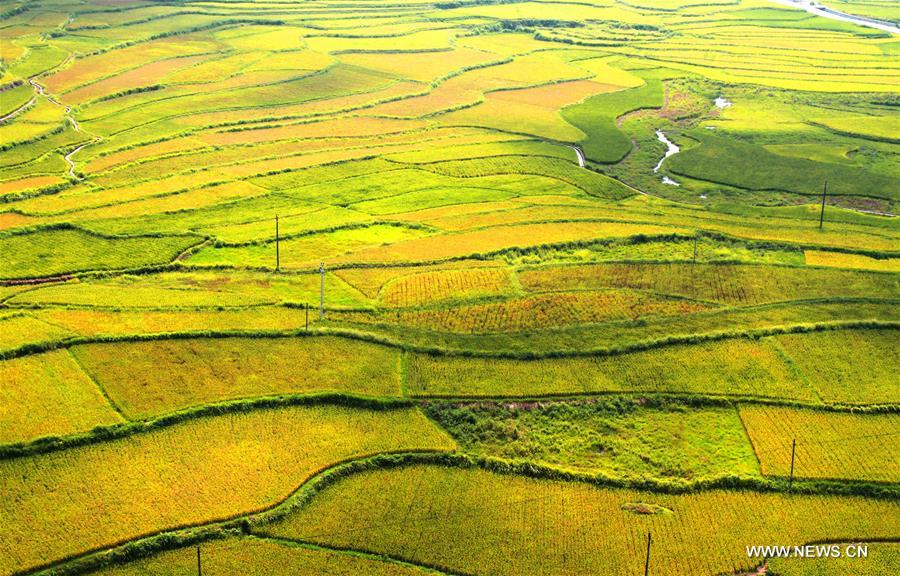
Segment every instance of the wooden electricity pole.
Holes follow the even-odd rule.
[[[794,473],[795,454],[796,444],[796,439],[793,439],[792,445],[791,460],[790,474],[789,481],[789,491],[793,490],[792,489],[792,485]]]
[[[201,563],[201,553],[199,545],[197,548],[197,564],[198,576],[202,576]]]
[[[324,293],[325,271],[324,262],[320,262],[320,320],[324,318]]]
[[[650,531],[648,533],[647,544],[647,549],[645,563],[644,576],[648,576],[649,572],[650,553],[651,547],[651,542],[652,540]]]
[[[823,228],[824,214],[825,206],[827,191],[827,179],[824,185],[821,205],[820,220],[819,229],[821,230]]]
[[[276,252],[276,265],[275,270],[276,272],[280,271],[280,247],[279,224],[279,219],[276,213],[275,220],[275,230]]]

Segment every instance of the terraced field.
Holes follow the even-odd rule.
[[[637,574],[644,570],[650,533],[650,575],[895,574],[900,540],[900,226],[895,215],[900,205],[900,39],[890,1],[825,1],[827,8],[880,21],[874,26],[817,15],[792,4],[766,0],[297,1],[6,0],[0,11],[0,576],[233,574],[452,575]],[[868,546],[868,558],[781,558],[747,546]]]

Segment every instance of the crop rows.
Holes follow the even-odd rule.
[[[689,314],[710,309],[708,305],[685,300],[667,299],[631,291],[610,290],[608,291],[546,294],[497,302],[471,304],[397,312],[387,312],[380,316],[355,313],[338,314],[338,318],[361,322],[390,320],[398,324],[449,332],[467,333],[516,332],[620,320],[638,321],[646,317]],[[456,293],[456,297],[465,296],[463,292]]]
[[[899,417],[895,414],[865,415],[830,413],[772,407],[748,407],[741,407],[740,414],[761,464],[762,472],[767,475],[788,476],[791,471],[791,453],[796,440],[794,455],[794,473],[796,477],[841,478],[855,478],[886,482],[897,482],[900,477],[900,462],[897,455],[900,446]]]
[[[444,435],[415,410],[373,411],[324,406],[276,409],[231,414],[188,421],[119,440],[21,459],[0,460],[0,477],[11,498],[4,498],[0,506],[5,520],[0,529],[0,543],[7,552],[0,561],[3,574],[29,568],[175,526],[201,523],[267,508],[287,497],[304,479],[333,462],[383,451],[453,448]]]
[[[731,304],[757,304],[780,301],[848,296],[867,297],[891,297],[896,294],[897,280],[893,276],[830,270],[746,266],[690,264],[673,263],[669,264],[608,264],[562,267],[550,267],[524,271],[519,274],[523,287],[535,291],[613,288],[629,288],[679,295]]]
[[[324,490],[310,505],[264,531],[268,533],[339,548],[352,547],[454,571],[473,570],[480,572],[511,575],[553,573],[586,574],[639,573],[643,568],[648,530],[654,539],[652,566],[662,574],[713,574],[752,569],[764,559],[748,559],[745,547],[751,542],[782,542],[789,545],[825,540],[852,541],[863,538],[893,537],[898,531],[896,502],[834,496],[794,496],[748,492],[713,491],[667,496],[650,492],[601,488],[583,484],[528,479],[478,470],[420,466],[411,468],[360,473]],[[645,507],[658,512],[641,513]]]

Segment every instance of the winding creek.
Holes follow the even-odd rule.
[[[666,145],[667,149],[664,155],[653,169],[653,173],[659,173],[665,160],[671,156],[680,152],[680,147],[673,142],[660,130],[655,131],[658,140]],[[716,108],[723,109],[731,106],[734,104],[723,96],[717,96],[713,102]],[[669,185],[680,186],[680,183],[664,174],[662,177],[662,182]]]
[[[33,76],[28,80],[36,94],[35,98],[39,96],[43,97],[53,104],[64,108],[65,116],[73,128],[77,132],[82,132],[80,125],[72,115],[72,106],[64,105],[46,92],[43,86],[36,80],[39,76]],[[67,175],[73,178],[80,179],[76,171],[76,166],[72,157],[78,152],[89,145],[98,142],[102,139],[98,136],[94,136],[92,140],[81,144],[66,154],[63,157],[68,166]],[[1,121],[17,114],[35,101],[33,97],[32,100],[11,115],[4,117]],[[70,55],[60,66],[65,64],[71,59]]]
[[[653,172],[658,173],[663,163],[666,159],[680,151],[680,147],[669,140],[661,130],[656,130],[656,135],[658,140],[666,144],[667,148],[665,155],[663,157],[654,168]],[[663,174],[662,182],[669,185],[680,186],[678,182]]]
[[[576,145],[572,145],[571,148],[575,151],[578,163],[581,168],[585,168],[585,157],[583,152],[580,147]]]
[[[834,20],[855,24],[895,34],[900,34],[900,27],[891,23],[861,16],[857,16],[845,13],[823,5],[817,2],[810,0],[769,0],[770,2],[785,6],[801,9],[811,14]]]

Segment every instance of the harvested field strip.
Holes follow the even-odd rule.
[[[399,354],[397,350],[365,342],[333,337],[318,338],[244,339],[184,339],[126,343],[94,344],[73,347],[71,351],[130,418],[145,418],[204,404],[239,398],[311,392],[377,396],[396,396],[400,395]]]
[[[751,541],[779,541],[789,545],[820,541],[896,538],[900,530],[898,503],[853,497],[768,494],[749,492],[712,491],[673,495],[502,475],[482,470],[419,465],[390,470],[375,470],[358,473],[323,489],[305,507],[270,526],[261,527],[264,533],[340,548],[351,548],[384,554],[453,571],[478,571],[512,575],[557,573],[578,574],[635,574],[642,569],[647,531],[654,533],[655,568],[664,574],[715,574],[753,568],[757,560],[748,559],[745,547]],[[656,507],[661,513],[646,514],[633,511]],[[426,497],[429,506],[416,505]]]
[[[845,296],[894,298],[898,292],[898,277],[888,274],[788,267],[674,263],[676,264],[606,264],[547,267],[523,270],[518,274],[523,288],[536,292],[580,289],[625,288],[645,290],[737,305],[751,305],[782,301]]]
[[[0,504],[5,521],[0,528],[0,545],[7,551],[0,563],[0,573],[26,570],[167,529],[205,523],[265,509],[285,499],[309,476],[336,462],[384,451],[452,449],[453,443],[417,411],[410,409],[379,411],[325,406],[282,408],[204,418],[105,443],[29,457],[0,461],[0,472],[6,496]]]
[[[792,444],[796,439],[794,477],[868,480],[900,483],[900,414],[875,414],[871,415],[836,413],[778,407],[741,406],[740,415],[760,462],[763,474],[784,477],[790,475]]]

